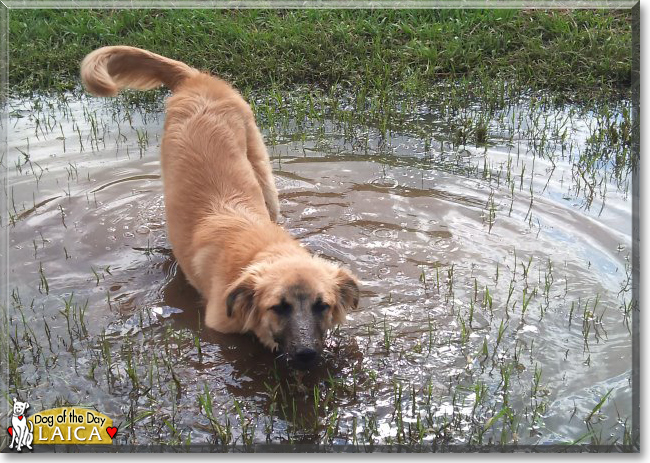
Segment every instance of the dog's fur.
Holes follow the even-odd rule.
[[[33,433],[33,424],[27,420],[26,411],[30,404],[26,402],[21,402],[14,398],[13,413],[11,422],[12,424],[12,439],[9,448],[13,448],[16,444],[16,450],[20,452],[24,446],[31,450],[32,450]]]
[[[86,56],[81,65],[81,78],[87,90],[98,96],[114,96],[123,88],[148,89],[165,84],[174,94],[167,100],[167,115],[161,149],[163,180],[168,233],[174,254],[187,278],[206,300],[205,325],[221,332],[254,332],[262,343],[274,350],[279,348],[300,364],[309,364],[321,350],[323,335],[332,326],[344,320],[346,311],[358,306],[359,292],[356,279],[346,270],[312,255],[276,223],[279,208],[278,199],[267,152],[250,107],[236,90],[223,80],[201,72],[184,64],[141,49],[124,46],[112,46],[98,49]]]

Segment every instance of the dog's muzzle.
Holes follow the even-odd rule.
[[[297,350],[295,354],[291,356],[292,362],[297,369],[303,370],[308,369],[315,364],[319,356],[318,352],[314,349],[307,347]]]

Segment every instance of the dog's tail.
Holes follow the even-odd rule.
[[[188,77],[199,74],[199,71],[185,64],[142,49],[126,46],[107,46],[95,50],[87,55],[81,63],[81,78],[85,87],[89,92],[98,96],[114,96],[123,88],[145,90],[164,85],[173,91]]]

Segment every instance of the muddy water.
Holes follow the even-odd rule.
[[[280,194],[283,225],[316,253],[351,268],[362,281],[361,305],[329,338],[323,362],[307,375],[295,374],[249,336],[223,335],[200,328],[202,302],[177,268],[166,235],[158,152],[163,119],[160,107],[137,109],[122,101],[105,101],[70,96],[68,100],[13,101],[10,116],[10,318],[12,342],[22,351],[10,364],[11,393],[28,398],[34,411],[67,404],[95,406],[121,424],[118,442],[126,444],[237,443],[402,443],[436,445],[622,443],[631,423],[631,335],[624,307],[630,300],[631,205],[628,186],[605,178],[590,199],[571,158],[558,145],[544,156],[536,155],[522,129],[513,135],[494,121],[487,147],[457,146],[439,136],[432,146],[404,131],[383,135],[368,127],[357,128],[360,139],[342,137],[338,123],[328,120],[278,126],[269,147]],[[573,117],[568,128],[577,150],[591,137],[589,116]],[[512,108],[512,114],[526,114],[526,106]],[[601,408],[596,405],[609,392]]]

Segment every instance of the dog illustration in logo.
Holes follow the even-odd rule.
[[[33,434],[33,424],[27,420],[25,412],[29,405],[27,402],[21,402],[14,398],[12,425],[9,429],[10,434],[12,435],[12,441],[8,448],[13,448],[16,442],[16,451],[21,451],[23,446],[27,447],[28,449],[32,450]]]

